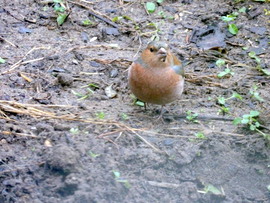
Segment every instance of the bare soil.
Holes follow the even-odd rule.
[[[270,10],[270,3],[245,0],[239,3],[232,0],[196,0],[166,1],[158,6],[154,13],[148,15],[143,4],[138,1],[111,1],[107,0],[85,1],[68,1],[64,4],[69,11],[69,16],[62,26],[57,26],[53,0],[48,2],[35,0],[15,1],[0,0],[0,57],[6,60],[0,67],[0,202],[49,202],[81,203],[94,202],[199,202],[203,203],[216,202],[228,202],[263,203],[270,202],[270,154],[269,141],[257,131],[252,131],[245,125],[233,125],[232,120],[254,110],[261,112],[258,120],[263,126],[258,129],[269,135],[270,123],[270,77],[256,69],[257,62],[248,56],[249,52],[254,51],[260,59],[261,67],[265,70],[270,70],[269,17],[266,12]],[[169,43],[174,53],[182,60],[187,60],[185,89],[181,100],[166,105],[164,120],[156,120],[160,112],[160,106],[150,105],[147,109],[134,105],[127,83],[127,68],[153,36]],[[227,24],[220,18],[237,11],[239,16],[233,21],[239,29],[238,35],[228,33]],[[227,99],[225,107],[230,108],[228,113],[219,112],[222,106],[216,101],[218,97],[230,98],[234,92],[239,93],[244,99]],[[216,75],[228,67],[235,73],[219,79]],[[186,116],[188,111],[199,114],[195,122],[188,120]],[[258,87],[256,91],[264,101],[254,98],[250,92],[254,85]],[[129,16],[114,23],[104,22],[118,16]],[[225,59],[226,65],[219,67],[214,64],[219,59]],[[89,20],[94,23],[85,27],[82,21]],[[238,11],[245,6],[247,11],[243,13]],[[92,12],[103,18],[94,17]],[[198,139],[198,133],[205,135]]]

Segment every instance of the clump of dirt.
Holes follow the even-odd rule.
[[[270,202],[270,177],[269,159],[270,153],[268,135],[270,130],[269,89],[269,73],[270,56],[269,47],[269,4],[261,2],[228,0],[224,1],[166,1],[156,5],[156,11],[148,15],[144,5],[136,1],[64,1],[60,3],[28,0],[23,2],[5,1],[0,3],[0,57],[6,61],[0,63],[0,202],[146,202]],[[167,105],[163,121],[157,121],[160,111],[160,106],[151,105],[146,109],[135,105],[127,84],[127,68],[151,39],[167,41],[175,54],[186,64],[185,89],[181,100]],[[260,116],[253,118],[261,124],[252,131],[249,125],[232,125],[234,118],[249,114],[252,111],[260,111]],[[233,13],[236,17],[233,22],[240,30],[235,36],[228,31],[228,24],[221,20],[221,16],[226,16]],[[67,19],[61,26],[57,26],[57,19],[61,5],[66,8]],[[218,59],[224,60],[225,65],[216,65]],[[224,77],[216,76],[227,70]],[[237,92],[241,97],[231,97]]]

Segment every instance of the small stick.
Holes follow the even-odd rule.
[[[89,10],[89,14],[94,16],[99,19],[116,28],[118,28],[118,25],[110,20],[109,19],[106,15],[99,13],[91,8],[82,4],[81,3],[68,0],[67,1],[69,2],[80,6],[85,8]],[[106,19],[102,17],[101,16],[101,15],[106,17],[108,19]]]
[[[6,42],[14,47],[18,48],[19,46],[14,44],[8,40],[0,36],[0,39]]]
[[[21,60],[20,60],[11,66],[10,69],[1,73],[0,74],[1,75],[3,75],[9,73],[20,66],[21,65],[25,63],[29,63],[33,61],[43,60],[45,58],[41,58],[28,61],[23,62],[23,61],[27,55],[28,55],[34,51],[36,50],[45,49],[50,49],[50,47],[35,47],[33,48],[24,55]]]

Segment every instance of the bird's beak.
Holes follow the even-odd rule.
[[[165,56],[167,55],[167,52],[165,48],[160,48],[157,53],[158,55]]]
[[[167,50],[164,48],[160,48],[157,53],[157,54],[159,58],[162,62],[165,62],[167,55]]]

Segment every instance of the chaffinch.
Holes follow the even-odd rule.
[[[144,50],[139,58],[133,62],[128,71],[128,75],[129,85],[133,94],[140,100],[147,103],[158,104],[163,106],[168,103],[172,102],[180,98],[183,91],[184,85],[184,69],[181,63],[178,59],[170,50],[168,46],[165,42],[160,42],[154,41],[149,43],[146,49]]]

